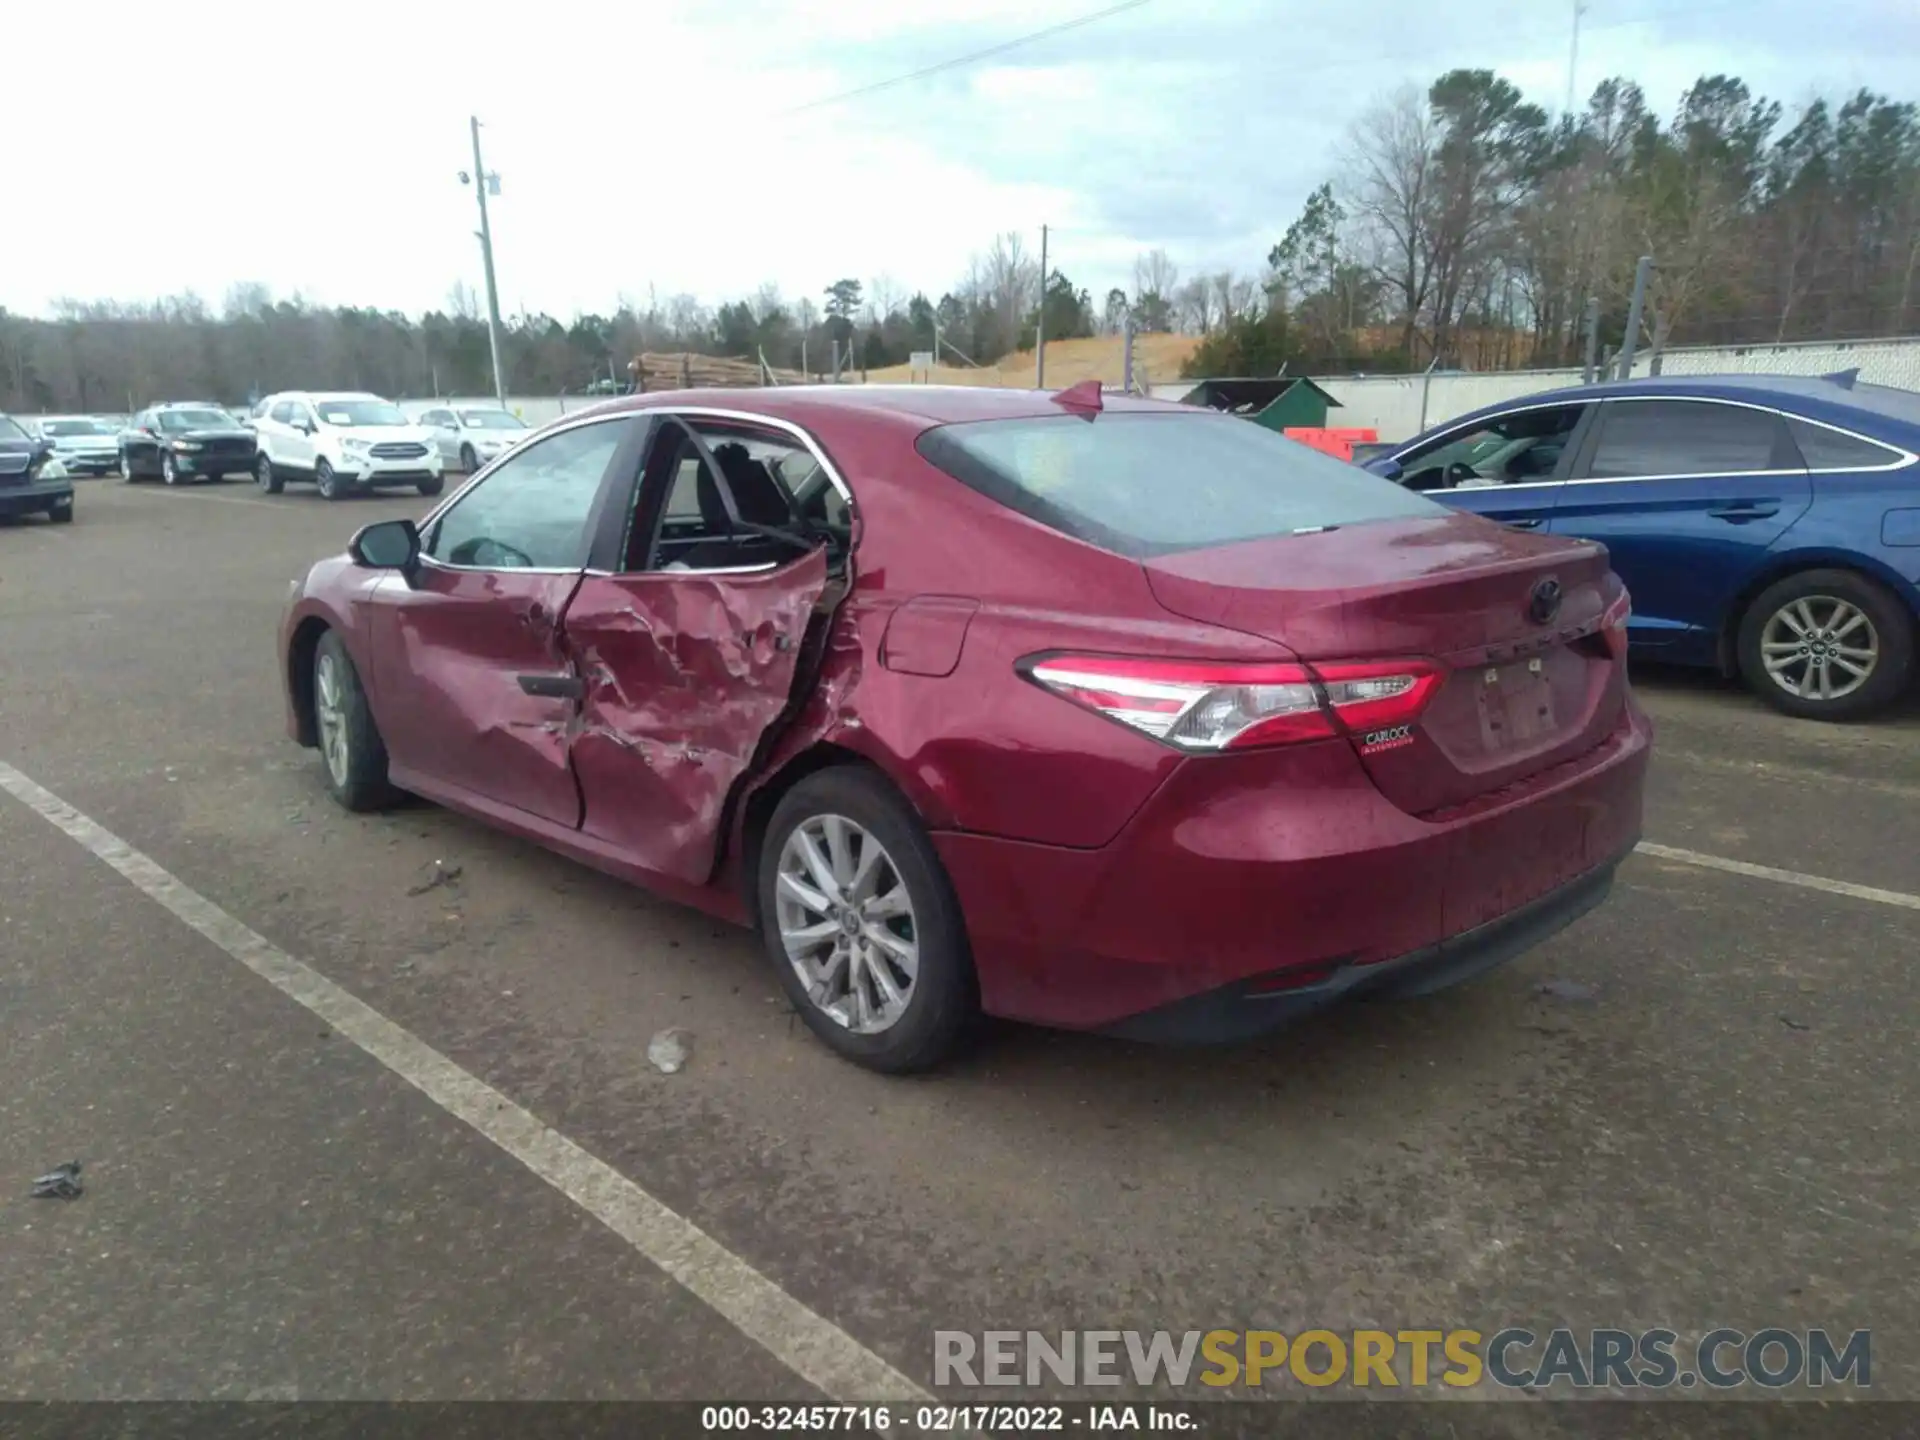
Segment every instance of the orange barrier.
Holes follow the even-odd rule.
[[[1368,428],[1288,427],[1281,432],[1288,438],[1345,461],[1352,461],[1353,447],[1356,443],[1378,443],[1377,429]]]

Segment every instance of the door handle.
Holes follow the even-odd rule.
[[[586,693],[585,679],[577,676],[546,674],[524,674],[517,677],[519,686],[527,695],[539,698],[562,699],[583,699]]]
[[[1737,502],[1710,509],[1708,515],[1734,524],[1771,517],[1778,513],[1779,507],[1778,502],[1763,501]]]
[[[1525,530],[1531,530],[1539,528],[1543,521],[1539,516],[1509,520],[1504,523],[1510,528]]]

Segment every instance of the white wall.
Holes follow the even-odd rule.
[[[614,397],[600,396],[510,396],[506,398],[506,407],[531,426],[538,427],[571,413],[575,413]],[[405,413],[414,418],[430,408],[466,407],[496,408],[497,401],[490,396],[444,397],[437,399],[401,399],[396,402]]]
[[[1342,404],[1329,415],[1330,426],[1376,428],[1382,440],[1396,442],[1482,406],[1581,382],[1578,368],[1457,375],[1323,378],[1317,381]],[[1894,340],[1669,350],[1663,357],[1663,375],[1689,375],[1737,373],[1819,376],[1857,367],[1863,382],[1920,390],[1920,337]],[[1635,364],[1635,376],[1648,374],[1644,351]]]

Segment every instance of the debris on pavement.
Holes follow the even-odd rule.
[[[1783,1014],[1778,1016],[1780,1023],[1788,1029],[1796,1031],[1806,1031],[1812,1027],[1807,1023],[1796,1020]]]
[[[1548,998],[1576,1003],[1590,1002],[1597,997],[1598,987],[1592,984],[1562,979],[1551,979],[1535,985],[1535,994]]]
[[[440,887],[455,883],[463,873],[460,865],[448,865],[444,860],[436,860],[423,869],[423,878],[408,889],[408,896],[420,896]]]
[[[73,1160],[57,1167],[52,1171],[33,1180],[32,1198],[54,1198],[69,1200],[80,1198],[83,1193],[83,1187],[79,1178],[82,1166],[78,1160]]]
[[[660,1031],[653,1036],[647,1047],[647,1059],[664,1074],[674,1074],[683,1068],[690,1055],[690,1037],[685,1030],[675,1027]]]

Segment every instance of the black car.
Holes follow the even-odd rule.
[[[157,476],[170,485],[194,479],[221,479],[230,474],[252,477],[258,443],[254,432],[219,407],[198,401],[153,405],[135,415],[119,439],[119,472],[123,480],[132,481]]]
[[[73,487],[62,466],[53,461],[53,442],[33,435],[9,417],[0,414],[0,518],[43,513],[56,522],[70,522],[73,517]]]

